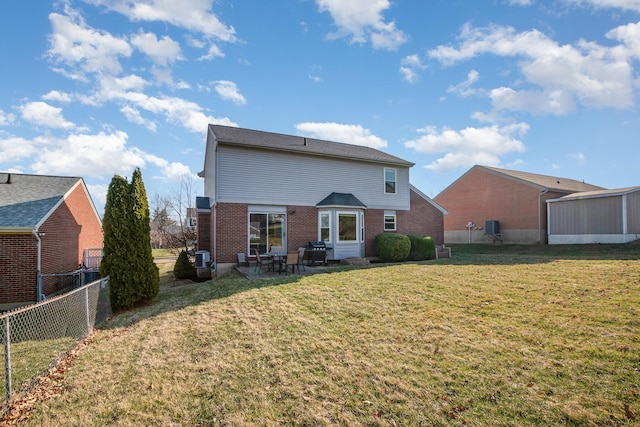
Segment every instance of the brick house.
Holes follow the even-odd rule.
[[[444,241],[449,244],[458,243],[483,243],[499,241],[519,244],[547,243],[547,211],[546,200],[554,199],[578,192],[602,190],[601,187],[570,179],[476,165],[455,181],[433,199],[450,213],[444,219]]]
[[[49,275],[76,271],[81,267],[85,249],[102,248],[103,239],[101,221],[82,178],[0,173],[0,310],[36,302],[44,296],[51,295],[67,285],[68,278],[52,276],[41,278],[40,274]]]
[[[253,256],[255,249],[264,254],[271,246],[283,246],[285,250],[294,250],[313,241],[325,241],[328,258],[336,260],[353,257],[373,256],[373,241],[376,235],[383,232],[430,235],[441,245],[444,237],[444,209],[409,183],[409,171],[413,163],[372,148],[348,144],[218,125],[209,125],[204,166],[199,175],[204,178],[204,197],[197,197],[198,249],[209,251],[215,263],[235,263],[239,252]]]

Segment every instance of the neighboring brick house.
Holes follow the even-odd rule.
[[[575,180],[523,172],[476,165],[464,174],[434,198],[437,203],[445,208],[449,213],[444,220],[444,243],[480,243],[500,241],[507,243],[519,243],[526,244],[547,242],[547,211],[546,200],[558,198],[572,193],[599,190],[603,188]],[[492,231],[485,228],[489,220],[491,228],[498,228]]]
[[[102,248],[103,239],[101,221],[82,178],[0,173],[0,309],[7,309],[35,302],[46,296],[56,292],[67,283],[63,277],[47,276],[38,284],[39,275],[66,273],[77,270],[82,266],[84,249]]]
[[[336,260],[353,257],[373,256],[373,240],[377,234],[385,232],[429,234],[442,245],[444,209],[409,184],[409,171],[413,163],[369,147],[211,124],[208,129],[204,169],[199,175],[204,178],[204,197],[197,197],[198,249],[209,251],[216,263],[236,263],[238,252],[253,256],[255,250],[264,253],[272,246],[282,246],[290,251],[306,245],[312,241],[324,241],[329,249],[328,256]]]

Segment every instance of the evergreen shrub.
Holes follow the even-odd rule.
[[[197,274],[196,271],[195,266],[191,263],[185,250],[182,250],[179,255],[174,266],[173,272],[175,279],[195,279]]]
[[[393,262],[405,261],[409,255],[411,248],[411,243],[409,239],[406,235],[394,233],[381,233],[376,236],[374,240],[374,250],[376,254],[382,261]]]
[[[416,235],[412,234],[407,236],[410,239],[411,245],[410,253],[408,258],[409,260],[418,261],[426,260],[435,258],[435,242],[432,237],[421,235]]]

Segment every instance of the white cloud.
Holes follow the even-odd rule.
[[[624,56],[628,56],[636,59],[640,58],[640,22],[636,23],[630,23],[616,28],[610,31],[605,36],[610,39],[620,41],[623,45]]]
[[[236,84],[234,82],[225,80],[221,80],[213,82],[215,91],[220,95],[223,99],[231,101],[238,105],[243,105],[247,103],[246,99],[239,91]]]
[[[418,72],[423,69],[427,68],[421,61],[417,54],[414,54],[403,57],[401,61],[401,66],[399,70],[402,75],[404,80],[410,83],[415,83],[419,78]]]
[[[114,174],[126,175],[137,167],[143,167],[145,163],[142,151],[135,147],[127,147],[128,135],[124,132],[119,131],[109,134],[102,132],[95,134],[72,134],[64,138],[41,137],[34,139],[31,143],[38,149],[34,162],[31,166],[35,173],[40,174],[65,175],[71,171],[80,176],[102,176]]]
[[[567,2],[579,5],[589,5],[595,8],[614,8],[633,11],[640,12],[640,0],[567,0]]]
[[[67,7],[67,16],[52,12],[49,16],[54,33],[49,37],[50,46],[48,54],[54,62],[66,65],[70,69],[53,69],[62,72],[68,77],[86,81],[88,73],[105,73],[115,75],[121,72],[122,67],[119,61],[119,57],[129,57],[132,52],[131,45],[124,39],[116,37],[103,30],[97,30],[88,26],[79,14]]]
[[[68,103],[72,101],[72,96],[64,92],[62,92],[55,90],[53,90],[42,96],[42,99],[48,101],[53,101],[63,103]]]
[[[208,60],[213,59],[217,57],[223,57],[225,56],[220,47],[214,44],[211,44],[208,49],[207,54],[201,56],[198,60]]]
[[[343,142],[356,145],[366,146],[378,149],[387,147],[386,141],[372,134],[370,130],[366,129],[359,125],[353,125],[333,123],[326,123],[306,122],[295,125],[296,129],[300,132],[310,137],[330,141]]]
[[[445,128],[440,131],[435,127],[426,127],[417,131],[423,135],[416,139],[405,142],[404,146],[418,152],[430,154],[437,154],[444,153],[444,155],[425,167],[435,171],[444,171],[462,167],[468,167],[478,164],[493,166],[499,165],[502,156],[515,152],[522,152],[526,149],[520,138],[525,135],[529,127],[526,123],[518,123],[501,127],[497,125],[479,128],[466,128],[459,131]]]
[[[194,0],[188,1],[152,0],[141,1],[127,0],[84,0],[97,5],[100,5],[124,15],[132,21],[166,22],[177,27],[183,28],[197,34],[201,34],[209,40],[214,39],[226,42],[235,42],[237,39],[235,35],[235,29],[222,23],[212,11],[214,0]],[[209,50],[209,58],[220,56]],[[205,43],[201,40],[199,43],[204,47]],[[216,47],[217,53],[220,50]]]
[[[569,154],[569,157],[576,160],[579,164],[583,164],[586,160],[586,156],[581,152],[575,152],[577,153],[573,153]]]
[[[4,126],[14,122],[15,121],[15,117],[14,115],[10,113],[6,113],[2,110],[0,108],[0,126]]]
[[[53,128],[69,129],[74,128],[74,124],[64,119],[61,108],[52,106],[44,102],[38,101],[27,103],[19,107],[23,119],[24,119],[38,126],[43,126]]]
[[[400,30],[396,28],[394,21],[385,22],[382,13],[391,6],[390,0],[352,0],[348,1],[338,0],[316,0],[320,12],[327,12],[331,15],[338,30],[328,36],[332,38],[338,38],[350,36],[352,43],[364,43],[370,41],[375,49],[395,50],[407,40],[406,35]]]
[[[509,4],[519,6],[528,6],[533,4],[534,2],[534,0],[509,0]]]
[[[466,81],[462,82],[457,85],[451,86],[447,89],[447,92],[456,93],[463,97],[467,97],[475,94],[479,91],[470,87],[479,80],[479,74],[476,70],[472,70],[468,73]]]
[[[180,44],[165,35],[160,41],[154,33],[141,33],[131,37],[131,44],[148,56],[157,64],[161,66],[166,66],[178,60],[184,59],[181,54]]]
[[[634,97],[633,69],[630,63],[632,52],[636,52],[633,43],[637,28],[621,28],[607,35],[628,42],[623,46],[605,47],[592,42],[581,40],[574,45],[560,45],[537,30],[516,33],[512,27],[492,26],[485,28],[474,28],[467,24],[461,30],[459,47],[439,46],[429,52],[429,56],[448,66],[484,54],[490,54],[507,57],[521,58],[518,66],[530,88],[516,90],[509,87],[496,88],[488,92],[495,108],[502,109],[524,110],[540,114],[548,113],[561,114],[573,110],[577,102],[588,108],[628,108],[633,105]]]
[[[143,118],[139,110],[129,105],[124,105],[120,110],[130,122],[141,125],[145,127],[152,132],[156,132],[157,128],[157,124],[151,120]]]
[[[29,140],[19,137],[11,136],[7,138],[0,138],[0,152],[3,154],[0,157],[0,165],[4,163],[6,164],[23,160],[36,153],[36,150]],[[4,170],[7,168],[3,167],[1,168]]]

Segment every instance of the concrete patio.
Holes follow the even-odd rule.
[[[303,276],[322,273],[333,267],[318,264],[314,265],[308,265],[300,266],[300,270],[297,265],[294,273],[292,273],[290,267],[288,273],[283,272],[278,272],[278,269],[276,265],[275,271],[270,269],[268,270],[266,265],[263,265],[261,269],[256,269],[255,263],[251,262],[250,266],[235,266],[236,271],[237,271],[248,279],[252,280],[274,278],[298,275]]]

